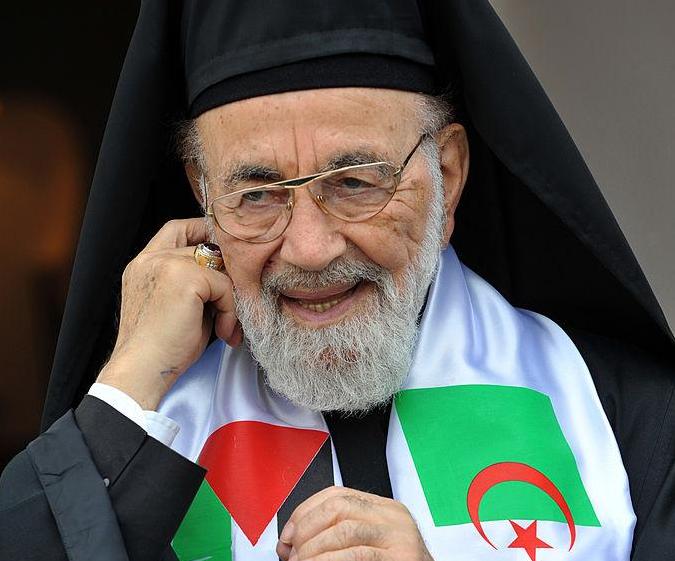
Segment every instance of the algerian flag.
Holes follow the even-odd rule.
[[[502,530],[515,532],[501,547],[524,550],[533,561],[539,549],[573,550],[578,526],[601,527],[582,482],[574,456],[561,430],[548,397],[529,388],[487,385],[461,385],[447,387],[405,390],[397,396],[395,407],[435,528],[465,525],[461,532],[473,537],[477,549],[484,544],[497,549],[483,524],[489,521],[509,521]],[[542,521],[557,521],[561,527],[551,532],[536,524]],[[536,531],[552,536],[548,543],[540,538]],[[490,554],[490,548],[483,547],[485,556]],[[515,520],[531,521],[524,526]],[[457,535],[448,538],[456,541]]]
[[[388,466],[395,497],[409,507],[434,558],[461,561],[511,560],[516,561],[628,561],[635,521],[626,474],[615,439],[601,405],[587,367],[572,341],[556,324],[540,315],[513,308],[487,283],[461,265],[452,251],[445,251],[436,281],[430,292],[413,364],[404,388],[395,399],[387,445]]]

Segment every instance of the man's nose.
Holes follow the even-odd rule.
[[[340,231],[341,221],[323,211],[304,187],[295,191],[295,202],[291,221],[283,235],[280,257],[284,261],[309,271],[318,271],[323,269],[335,259],[345,253],[347,246],[346,241]]]

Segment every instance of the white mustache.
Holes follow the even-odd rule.
[[[332,262],[321,271],[308,271],[296,266],[290,265],[283,271],[267,273],[262,279],[262,291],[265,296],[275,298],[283,291],[302,289],[318,289],[337,284],[355,284],[362,281],[370,281],[382,287],[385,283],[392,278],[392,274],[385,268],[376,264],[372,261],[366,262],[346,257],[340,257]]]

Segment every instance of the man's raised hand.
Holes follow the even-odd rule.
[[[120,321],[117,340],[109,361],[100,373],[97,381],[118,388],[132,397],[145,409],[155,409],[163,396],[178,378],[203,352],[207,344],[213,327],[219,337],[235,347],[242,341],[242,333],[235,314],[231,281],[225,273],[198,266],[194,259],[195,245],[208,239],[207,226],[203,218],[170,221],[164,225],[139,255],[130,262],[123,273]]]
[[[277,548],[277,554],[284,561],[433,561],[426,547],[415,522],[406,507],[397,501],[343,487],[330,487],[310,497],[296,508],[283,530]]]

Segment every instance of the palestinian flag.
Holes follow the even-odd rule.
[[[401,490],[402,501],[426,502],[433,527],[428,533],[439,549],[447,548],[442,558],[455,558],[453,552],[461,545],[463,559],[515,559],[535,561],[539,559],[571,559],[570,554],[574,552],[578,533],[582,527],[591,531],[600,528],[600,523],[582,482],[575,458],[561,429],[548,396],[528,388],[490,385],[462,385],[436,388],[409,389],[401,392],[396,398],[395,409],[424,498],[411,498],[415,493],[414,485]],[[505,558],[504,551],[511,550],[511,555]]]
[[[197,462],[209,471],[171,545],[181,561],[231,561],[235,550],[237,558],[254,559],[277,559],[274,553],[278,535],[295,508],[303,501],[320,490],[333,484],[332,452],[328,433],[324,431],[280,426],[258,421],[236,421],[224,425],[211,434],[204,446]]]

